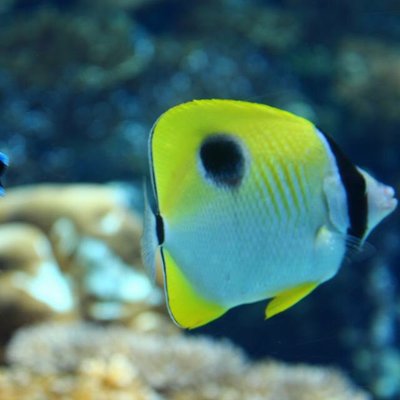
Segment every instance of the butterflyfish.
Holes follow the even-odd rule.
[[[0,178],[2,177],[4,173],[8,166],[8,158],[5,154],[1,153],[0,154]],[[0,196],[4,195],[4,189],[2,184],[0,180]]]
[[[156,251],[161,251],[167,305],[172,318],[181,328],[195,328],[216,319],[235,306],[271,298],[264,313],[267,318],[286,310],[336,274],[348,252],[349,243],[361,245],[374,227],[396,208],[397,202],[392,188],[380,183],[367,172],[351,163],[334,141],[306,119],[270,106],[240,101],[215,99],[193,101],[173,107],[159,117],[149,136],[149,154],[151,185],[147,190],[142,244],[144,261],[154,276]]]

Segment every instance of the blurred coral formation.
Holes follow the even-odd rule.
[[[100,14],[92,15],[70,15],[51,9],[44,8],[38,11],[34,18],[28,14],[7,25],[3,26],[0,44],[0,67],[12,70],[18,80],[28,85],[48,87],[63,83],[74,89],[102,89],[133,78],[144,69],[151,58],[142,51],[135,51],[130,37],[134,32],[134,28],[125,14],[117,14],[111,19]],[[37,62],[37,54],[41,55],[40,63]],[[75,65],[70,64],[70,60],[74,60]],[[53,56],[58,53],[57,57]]]
[[[378,40],[359,38],[349,38],[341,44],[338,55],[337,90],[338,94],[357,116],[370,119],[372,117],[383,119],[399,123],[400,116],[398,110],[398,105],[400,101],[400,50],[398,45],[383,44]]]
[[[290,366],[270,360],[254,363],[246,359],[241,350],[226,342],[200,337],[187,337],[181,334],[163,335],[159,333],[147,334],[120,327],[101,328],[85,324],[44,324],[20,330],[8,346],[7,357],[10,367],[0,371],[0,398],[24,400],[34,398],[86,400],[90,399],[179,400],[240,400],[244,399],[285,400],[350,400],[370,400],[370,396],[354,387],[340,372],[331,369],[301,365]]]
[[[2,272],[0,276],[0,306],[2,318],[8,316],[8,323],[0,325],[0,335],[3,345],[18,326],[50,318],[70,319],[82,318],[88,320],[107,322],[113,321],[128,322],[141,313],[158,312],[161,319],[165,315],[162,291],[151,283],[141,265],[139,244],[141,232],[141,217],[128,207],[129,191],[122,186],[82,185],[52,185],[48,184],[10,189],[0,205],[0,256]]]
[[[358,165],[366,166],[400,191],[399,124],[400,74],[399,36],[400,16],[398,2],[391,0],[322,2],[287,0],[270,1],[214,0],[191,2],[180,0],[4,0],[0,2],[0,150],[9,155],[11,164],[6,178],[7,196],[0,199],[0,359],[11,364],[0,373],[0,399],[48,398],[185,399],[302,399],[366,399],[368,395],[358,392],[338,373],[327,369],[267,362],[251,363],[230,346],[224,362],[217,359],[225,345],[204,339],[203,344],[179,334],[166,313],[160,275],[155,287],[147,277],[140,260],[139,239],[141,232],[141,183],[146,170],[146,138],[156,118],[170,106],[195,98],[235,98],[271,104],[305,116],[333,136]],[[379,400],[396,400],[400,397],[399,280],[399,212],[371,238],[378,255],[344,268],[332,284],[323,285],[314,296],[269,324],[259,318],[263,311],[258,304],[230,313],[222,321],[197,332],[227,337],[239,344],[251,356],[258,358],[269,355],[292,362],[331,364],[340,367]],[[54,343],[77,357],[68,371],[51,357]],[[140,365],[127,343],[135,340],[149,347],[149,362]],[[202,359],[212,371],[221,368],[215,378],[201,368],[198,384],[193,379],[194,360],[204,366]],[[158,351],[160,373],[145,374],[145,368]],[[91,353],[90,337],[96,343],[104,343],[105,353]],[[171,371],[176,367],[174,378],[168,370],[165,345],[171,346]],[[54,365],[47,376],[38,371],[41,365]],[[184,371],[174,358],[187,357]],[[30,324],[48,321],[48,325],[30,329]],[[88,338],[73,336],[71,325]],[[91,322],[96,325],[79,325],[79,321]],[[127,184],[103,183],[118,180]],[[122,352],[115,350],[121,340]]]

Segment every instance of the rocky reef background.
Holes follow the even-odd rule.
[[[0,377],[0,388],[16,379],[25,380],[38,353],[28,354],[22,362],[15,354],[15,329],[44,319],[60,322],[82,320],[111,325],[117,322],[133,330],[177,333],[165,314],[161,290],[150,286],[139,261],[138,240],[140,234],[141,180],[146,171],[145,147],[148,132],[158,116],[169,107],[192,98],[232,98],[268,103],[307,117],[335,138],[351,159],[400,191],[400,4],[393,0],[320,2],[289,0],[264,1],[224,0],[68,0],[7,0],[0,3],[0,150],[8,154],[12,162],[6,178],[7,196],[0,201],[0,338],[7,368]],[[398,266],[400,259],[399,213],[389,218],[370,238],[367,253],[342,268],[340,274],[291,310],[265,323],[262,318],[264,303],[239,308],[193,334],[204,333],[232,340],[254,359],[269,357],[285,361],[338,367],[378,399],[397,399],[400,395],[400,295]],[[190,382],[185,395],[156,385],[134,366],[126,351],[115,367],[132,372],[131,384],[170,398],[224,399],[222,392],[202,392]],[[77,361],[69,371],[57,366],[49,374],[68,374],[95,369],[95,383],[76,383],[77,397],[102,380],[111,356],[89,354],[99,365]],[[234,393],[235,387],[218,383],[217,377],[214,385]],[[50,386],[35,374],[33,385]],[[244,383],[249,375],[239,368],[229,376],[242,373]],[[77,346],[68,339],[62,339],[60,346]]]

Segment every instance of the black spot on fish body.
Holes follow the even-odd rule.
[[[239,186],[244,176],[245,170],[245,159],[241,145],[233,138],[230,135],[221,133],[208,136],[202,143],[200,147],[199,154],[206,178],[216,184],[224,187],[233,188]]]

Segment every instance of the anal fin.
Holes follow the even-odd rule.
[[[269,302],[265,311],[265,317],[270,318],[275,315],[284,311],[294,305],[314,290],[319,284],[315,282],[307,282],[309,283],[304,283],[293,288],[286,290],[282,292],[277,295]]]
[[[186,278],[168,251],[163,248],[163,255],[168,308],[173,319],[180,327],[192,329],[203,325],[216,319],[225,313],[228,309],[206,299],[194,290],[192,286]]]

